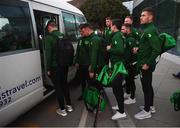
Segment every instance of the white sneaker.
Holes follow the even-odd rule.
[[[144,110],[141,111],[133,116],[137,119],[143,120],[141,119],[151,118],[151,112],[149,112],[151,111],[147,112]]]
[[[155,106],[150,106],[150,111],[153,115],[154,112],[155,114],[156,112]],[[144,109],[144,106],[140,106],[139,109],[142,110]]]
[[[129,98],[130,96],[130,94],[127,94],[125,91],[124,96],[124,98]]]
[[[113,108],[111,109],[115,110],[119,110],[118,105],[116,105],[111,107]]]
[[[136,103],[136,99],[134,98],[135,99],[131,99],[130,97],[124,101],[124,104],[132,104]]]
[[[72,112],[73,110],[72,106],[70,105],[66,105],[66,109],[68,112]]]
[[[116,112],[112,117],[112,120],[123,119],[121,118],[126,118],[126,116],[125,112],[123,113],[121,113],[117,111]]]
[[[65,109],[64,110],[58,109],[57,108],[56,113],[62,116],[67,116],[67,113]]]

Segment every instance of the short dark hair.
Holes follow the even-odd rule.
[[[93,29],[92,25],[88,23],[84,23],[79,25],[79,29],[88,28]]]
[[[154,10],[150,7],[147,7],[143,9],[142,12],[147,11],[151,16],[152,14],[154,20],[155,13]]]
[[[131,19],[133,22],[133,17],[130,15],[129,15],[124,18],[128,18]]]
[[[112,20],[112,18],[110,17],[106,17],[106,20]]]
[[[122,22],[122,20],[120,19],[113,19],[112,21],[112,25],[114,25],[120,30],[121,30]]]
[[[132,26],[131,24],[124,24],[121,26],[125,26],[126,28],[130,28],[131,30]]]

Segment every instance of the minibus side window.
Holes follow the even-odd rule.
[[[78,30],[80,24],[86,23],[86,21],[85,17],[78,15],[75,16],[76,20],[76,25]],[[77,37],[80,38],[81,36],[79,31],[77,31]]]
[[[73,41],[76,41],[77,39],[77,29],[75,20],[75,16],[72,14],[66,13],[64,12],[62,13],[64,25],[65,30],[65,34]]]
[[[28,3],[15,1],[13,2],[3,2],[6,0],[2,0],[1,2],[0,0],[0,52],[5,52],[17,50],[32,48],[34,43],[33,31],[32,26],[30,12],[28,7]]]

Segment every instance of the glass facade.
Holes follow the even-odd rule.
[[[177,41],[177,46],[167,52],[180,56],[180,13],[177,12],[180,12],[180,0],[144,0],[144,1],[139,4],[139,5],[135,7],[133,11],[134,23],[135,27],[139,28],[139,20],[142,9],[146,7],[152,7],[155,11],[155,24],[156,24],[158,28],[160,33],[163,32],[169,33],[170,34],[174,36]]]

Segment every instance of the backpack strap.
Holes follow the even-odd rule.
[[[158,30],[157,32],[160,43],[163,42],[161,45],[161,52],[159,56],[159,58],[156,63],[156,65],[159,63],[161,56],[163,52],[162,51],[165,43],[165,39],[164,38],[162,42],[162,40],[159,36],[160,34]]]

